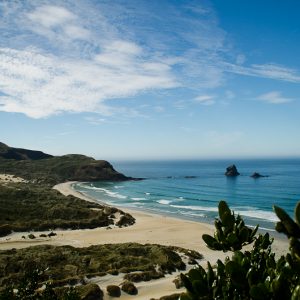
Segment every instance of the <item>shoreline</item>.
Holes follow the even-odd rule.
[[[219,259],[224,260],[226,256],[231,256],[231,252],[224,253],[220,251],[214,251],[207,248],[202,238],[202,234],[214,234],[214,225],[210,224],[176,218],[165,215],[161,215],[122,207],[118,208],[132,215],[136,220],[136,224],[126,227],[112,227],[109,231],[106,227],[91,229],[67,230],[55,230],[56,236],[44,239],[40,238],[32,240],[26,239],[22,239],[23,232],[17,232],[5,237],[0,238],[0,250],[5,250],[15,248],[23,248],[31,246],[45,244],[58,246],[69,245],[76,247],[86,247],[97,244],[110,244],[130,242],[144,244],[157,244],[169,246],[176,246],[197,251],[202,254],[204,258],[199,263],[205,268],[208,260],[213,264]],[[139,288],[139,293],[136,299],[145,299],[156,298],[184,291],[185,289],[176,289],[173,281],[176,276],[175,273],[168,277],[148,282],[142,282],[135,285]],[[103,200],[102,202],[87,196],[72,188],[72,185],[77,182],[73,181],[55,185],[53,188],[64,195],[71,195],[87,201],[98,203],[108,206]],[[123,280],[121,277],[103,277],[95,279],[105,293],[104,300],[110,299],[105,290],[106,283],[119,285]],[[288,243],[282,239],[275,238],[272,248],[276,255],[280,255],[285,254],[288,250]],[[123,293],[120,299],[124,300],[132,299],[132,297]],[[252,244],[244,248],[246,249],[252,249]],[[43,232],[33,232],[37,236]]]

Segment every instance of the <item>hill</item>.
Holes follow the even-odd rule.
[[[10,147],[5,144],[0,142],[0,157],[8,159],[23,160],[35,160],[49,158],[54,156],[42,152],[42,151],[31,150],[19,148],[16,148]]]
[[[114,181],[129,180],[133,179],[122,174],[116,171],[110,163],[104,160],[95,160],[94,158],[83,155],[76,154],[72,154],[60,156],[54,156],[38,151],[15,148],[10,147],[0,142],[0,173],[12,174],[33,182],[55,184],[67,181],[99,181],[103,180]]]

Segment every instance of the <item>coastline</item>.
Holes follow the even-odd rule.
[[[103,228],[75,230],[55,230],[56,236],[50,238],[38,238],[34,240],[22,239],[23,233],[15,233],[0,239],[0,250],[29,247],[35,245],[47,244],[59,246],[62,245],[70,245],[76,247],[86,247],[97,244],[109,244],[130,242],[144,244],[158,244],[170,246],[177,246],[188,249],[195,250],[202,254],[205,258],[199,263],[205,267],[207,260],[214,264],[218,258],[222,260],[232,252],[225,253],[208,249],[202,239],[202,234],[213,234],[214,230],[214,225],[192,221],[130,209],[117,207],[131,214],[136,219],[136,223],[128,227],[112,227],[111,229]],[[157,298],[174,293],[179,293],[185,289],[177,290],[172,282],[178,273],[159,280],[156,280],[136,284],[139,290],[139,294],[136,299],[144,299]],[[99,203],[103,205],[107,204],[89,197],[73,189],[72,185],[77,182],[72,181],[56,185],[53,188],[65,195],[72,195],[87,201]],[[276,238],[272,248],[277,255],[285,254],[288,249],[288,243],[282,239]],[[120,277],[112,276],[113,277],[97,278],[97,282],[103,290],[106,285],[111,284],[119,284],[124,280]],[[122,294],[121,300],[132,299],[128,296]],[[35,236],[39,236],[40,232],[35,232]],[[106,294],[104,299],[110,299]],[[247,247],[252,249],[252,244]]]

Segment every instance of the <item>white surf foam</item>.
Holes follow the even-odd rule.
[[[158,200],[157,203],[165,205],[169,205],[172,201],[170,200],[160,199],[162,200]]]
[[[183,215],[191,216],[200,217],[205,217],[205,214],[201,213],[197,213],[185,212],[179,212]]]
[[[135,201],[139,201],[146,200],[146,198],[140,197],[132,197],[131,199]]]
[[[272,222],[276,222],[279,221],[279,220],[274,212],[269,211],[257,210],[253,209],[255,210],[245,210],[247,211],[237,210],[236,209],[235,214],[239,214],[242,216],[250,217],[251,218],[260,219]]]
[[[170,205],[171,207],[183,209],[187,209],[191,210],[202,211],[217,212],[218,210],[218,208],[216,207],[212,207],[196,206],[188,206],[174,205]]]

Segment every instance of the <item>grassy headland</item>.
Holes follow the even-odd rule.
[[[10,174],[25,179],[27,183],[0,183],[0,236],[4,236],[14,231],[49,230],[58,229],[78,229],[102,227],[111,225],[122,226],[132,225],[135,221],[133,217],[116,208],[109,207],[98,204],[85,201],[72,196],[67,197],[52,189],[52,185],[70,180],[81,180],[85,181],[100,180],[126,180],[131,179],[116,171],[109,162],[102,160],[98,160],[82,155],[74,155],[54,156],[38,151],[15,148],[10,147],[0,142],[0,174]]]
[[[10,174],[21,177],[29,181],[34,182],[52,184],[52,185],[68,181],[98,181],[102,180],[117,181],[134,179],[122,174],[116,171],[110,163],[104,160],[96,160],[93,158],[77,154],[72,154],[61,156],[54,156],[38,151],[24,149],[12,148],[0,142],[0,173]]]

